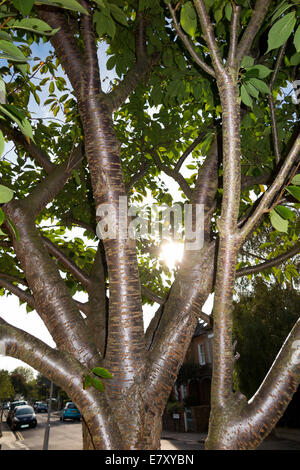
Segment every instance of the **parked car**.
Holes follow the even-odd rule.
[[[65,421],[63,420],[70,419],[79,421],[81,418],[81,413],[73,402],[67,402],[65,406],[61,411],[61,413],[60,420]]]
[[[32,407],[27,405],[21,405],[15,407],[11,414],[9,423],[12,430],[13,431],[14,431],[18,429],[29,428],[29,427],[34,428],[38,425],[37,424],[36,416]]]
[[[37,403],[34,407],[36,413],[40,413],[44,412],[47,413],[48,411],[48,407],[47,403],[42,402],[38,402],[40,403]]]
[[[2,409],[5,410],[9,410],[10,406],[10,402],[5,402],[3,403],[2,404]]]
[[[16,407],[27,405],[27,401],[23,400],[18,400],[20,401],[15,401],[11,403],[8,411],[7,422],[9,425],[11,422],[11,417]]]

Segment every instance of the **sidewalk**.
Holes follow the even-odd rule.
[[[185,432],[181,433],[179,432],[165,431],[165,429],[162,433],[161,438],[165,440],[176,440],[184,442],[189,444],[200,443],[204,443],[207,436],[207,433],[199,433]]]

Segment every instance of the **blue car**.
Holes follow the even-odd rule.
[[[65,406],[61,411],[61,413],[60,420],[63,421],[67,419],[71,419],[73,420],[80,421],[81,417],[81,413],[73,402],[67,402]]]

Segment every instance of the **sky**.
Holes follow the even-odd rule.
[[[0,297],[0,316],[10,324],[19,328],[29,333],[43,341],[52,347],[55,347],[53,340],[47,329],[42,321],[35,311],[27,313],[25,305],[19,305],[19,299],[13,295]],[[106,71],[105,62],[101,60],[102,54],[106,53],[106,48],[103,44],[99,49],[99,59],[101,67],[101,77],[105,92],[110,86],[109,82],[115,78],[113,71]],[[21,361],[13,358],[0,356],[0,369],[4,369],[11,371],[21,365],[26,367],[30,367]],[[171,178],[163,174],[163,179],[175,201],[180,201],[180,195],[177,183]],[[43,108],[42,103],[39,107],[32,99],[30,107],[32,113],[32,117],[40,117],[45,118],[49,117],[48,108]],[[42,60],[48,55],[49,51],[48,44],[32,45],[32,57],[39,56]],[[146,304],[143,308],[145,330],[158,307],[158,303],[151,306]],[[207,301],[203,308],[204,313],[211,313],[213,300],[213,296],[209,296]],[[168,263],[172,257],[172,251],[177,250],[176,246],[173,247],[167,251]],[[83,236],[79,229],[74,229],[69,237],[76,236]],[[78,293],[76,299],[84,302],[87,298]],[[12,147],[12,143],[8,143],[4,151],[4,155]],[[6,155],[12,162],[14,158],[13,151]],[[191,171],[187,169],[183,176],[190,176]],[[41,104],[47,97],[41,95]],[[34,371],[35,375],[38,373]]]

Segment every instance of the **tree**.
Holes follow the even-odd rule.
[[[12,383],[15,393],[24,398],[29,399],[33,398],[33,391],[35,383],[34,375],[31,369],[21,366],[19,366],[13,370],[10,374],[10,379]]]
[[[14,396],[15,392],[9,375],[8,371],[4,370],[0,370],[0,398],[1,402],[11,399]]]
[[[0,47],[9,65],[2,67],[1,129],[6,140],[14,143],[18,157],[15,165],[2,159],[3,177],[1,191],[3,225],[1,283],[5,293],[10,292],[38,312],[56,343],[56,349],[0,320],[0,347],[6,354],[22,359],[65,390],[83,414],[84,449],[158,449],[160,445],[161,416],[199,318],[210,321],[201,309],[209,294],[213,292],[214,355],[210,425],[206,448],[211,449],[236,449],[255,448],[273,428],[292,396],[300,380],[300,364],[296,358],[300,336],[300,324],[298,320],[257,393],[250,401],[233,390],[232,299],[236,277],[260,272],[290,259],[283,276],[296,276],[292,258],[299,253],[299,126],[296,119],[298,108],[289,95],[299,62],[299,10],[293,1],[258,0],[253,7],[248,1],[190,1],[128,0],[123,2],[102,0],[10,1],[1,2],[2,21]],[[202,204],[204,212],[202,247],[191,247],[194,235],[187,233],[183,259],[173,282],[170,271],[158,261],[156,237],[133,238],[123,234],[124,220],[119,204],[128,195],[131,205],[141,203],[149,192],[158,203],[170,206],[175,202],[163,179],[165,174],[179,185],[181,196],[180,204],[190,202],[192,229],[197,227],[196,209]],[[268,241],[274,249],[270,258],[251,267],[236,267],[238,255],[249,238],[257,237],[266,226],[271,233]],[[53,117],[47,125],[29,111],[33,98],[38,104],[46,89],[48,95],[45,103]],[[144,334],[142,304],[158,302],[160,306]],[[50,42],[45,59],[38,58],[32,69],[25,63],[33,48]],[[67,228],[83,227],[87,243],[79,237],[67,240]],[[115,75],[107,89],[99,77],[112,69]],[[95,241],[96,223],[102,235],[96,249],[88,245]],[[73,297],[78,292],[87,292],[88,302],[80,302]]]

